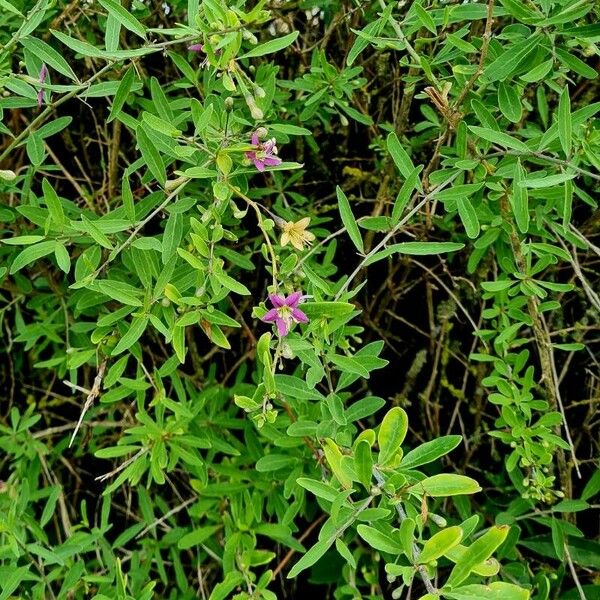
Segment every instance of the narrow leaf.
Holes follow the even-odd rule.
[[[337,185],[336,190],[340,214],[344,225],[352,241],[361,254],[364,254],[364,247],[360,231],[355,218],[353,214],[347,197],[341,188]]]

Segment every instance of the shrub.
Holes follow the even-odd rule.
[[[597,66],[600,10],[593,2],[489,0],[485,3],[396,2],[170,0],[166,2],[0,0],[0,128],[4,139],[0,147],[0,305],[3,333],[0,512],[0,599],[259,598],[295,597],[537,600],[597,597],[600,547],[597,541],[598,451],[597,294],[597,202],[600,141]]]

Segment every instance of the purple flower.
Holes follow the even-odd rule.
[[[280,336],[283,337],[287,335],[292,327],[293,323],[307,323],[309,320],[306,314],[297,307],[303,299],[302,292],[295,292],[286,297],[280,294],[272,294],[268,296],[273,308],[266,313],[262,319],[265,322],[275,322]]]
[[[193,44],[189,46],[188,45],[188,50],[194,52],[204,52],[204,48],[203,44],[197,43],[198,44]]]
[[[42,65],[39,75],[39,82],[44,83],[46,78],[48,74],[48,70],[45,64]],[[44,101],[44,89],[39,89],[37,96],[37,102],[39,107],[41,107]]]
[[[275,166],[281,164],[281,159],[276,156],[277,154],[276,140],[273,138],[264,142],[260,142],[259,137],[257,132],[253,132],[251,139],[252,144],[256,149],[245,153],[246,158],[253,162],[258,171],[263,172],[266,166]]]

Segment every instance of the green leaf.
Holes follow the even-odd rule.
[[[560,561],[564,561],[565,537],[564,532],[558,519],[554,518],[551,521],[551,535],[554,548],[557,556]]]
[[[148,317],[134,317],[127,332],[123,336],[112,351],[111,356],[115,356],[130,348],[141,336],[145,330],[148,322]]]
[[[522,108],[520,96],[515,88],[514,84],[507,84],[503,82],[499,82],[498,87],[498,104],[501,111],[506,118],[513,123],[517,123],[521,120],[522,112]]]
[[[322,318],[327,318],[334,319],[351,313],[355,308],[353,304],[344,302],[306,302],[301,305],[301,308],[311,320]]]
[[[457,251],[463,249],[465,244],[450,242],[405,242],[394,244],[375,254],[364,261],[365,266],[369,265],[397,253],[401,254],[422,256],[425,255],[435,255],[443,253]]]
[[[497,581],[486,585],[474,584],[460,587],[450,591],[443,590],[443,597],[453,600],[529,600],[530,596],[529,591],[514,584]]]
[[[288,123],[269,123],[269,130],[282,133],[288,135],[303,135],[301,136],[311,135],[311,131],[307,128],[301,127]]]
[[[408,488],[410,492],[421,494],[426,494],[432,497],[439,497],[472,494],[481,491],[479,484],[473,479],[466,476],[455,474],[446,474],[445,473],[428,477]]]
[[[197,167],[193,167],[186,169],[183,173],[186,177],[202,179],[209,179],[216,178],[218,174],[215,170],[204,167],[199,166]]]
[[[45,177],[42,181],[42,189],[45,201],[49,211],[52,221],[60,228],[64,227],[66,221],[63,209],[59,198],[51,184],[50,184]]]
[[[491,63],[484,70],[483,75],[486,79],[492,82],[506,79],[511,74],[530,52],[532,52],[540,42],[542,38],[540,35],[532,35],[520,42],[508,44],[508,48],[503,52]]]
[[[296,481],[298,485],[309,491],[316,496],[324,499],[328,501],[333,502],[340,492],[328,484],[319,481],[307,478],[298,478]]]
[[[332,355],[334,354],[328,356],[329,360],[338,367],[341,371],[355,374],[365,378],[369,378],[369,370],[363,365],[359,359],[352,357],[340,355]]]
[[[120,5],[119,3],[112,0],[98,0],[99,3],[127,29],[145,40],[146,40],[146,31],[142,24],[132,15],[130,11]]]
[[[136,136],[139,148],[141,152],[144,161],[151,173],[161,186],[164,186],[166,179],[166,172],[164,163],[158,151],[141,125],[136,128]]]
[[[346,195],[338,185],[336,191],[341,219],[352,241],[361,254],[364,254],[364,247],[363,242],[358,225],[351,209],[350,204]]]
[[[297,38],[299,34],[299,30],[294,32],[256,46],[256,47],[239,57],[239,59],[257,57],[276,52],[285,48],[293,43]]]
[[[256,462],[256,470],[259,472],[267,472],[276,471],[288,467],[296,461],[292,456],[272,453],[262,457]]]
[[[474,134],[483,139],[507,148],[523,152],[530,152],[530,150],[526,144],[521,141],[516,139],[505,133],[482,127],[474,126],[469,126],[469,128]]]
[[[419,564],[425,564],[437,559],[445,555],[447,551],[459,544],[463,536],[463,532],[460,526],[452,526],[438,532],[425,542],[419,558]]]
[[[368,490],[370,490],[371,486],[373,462],[371,448],[367,440],[362,439],[356,446],[354,453],[354,468],[358,476],[360,483]]]
[[[22,566],[22,567],[10,569],[3,577],[2,586],[2,591],[0,594],[0,600],[8,600],[12,594],[20,585],[25,579],[30,580],[31,576],[29,573],[29,566]]]
[[[9,274],[14,274],[26,266],[55,251],[55,240],[51,241],[44,241],[31,246],[29,246],[22,250],[15,258],[10,268]]]
[[[26,144],[26,149],[27,155],[33,166],[40,166],[44,161],[46,154],[43,141],[37,132],[35,131],[29,134]]]
[[[214,534],[222,527],[218,526],[206,526],[194,530],[186,534],[178,540],[177,547],[182,551],[201,544],[209,538],[214,537]]]
[[[357,531],[361,538],[367,542],[373,549],[395,555],[399,555],[404,551],[399,540],[387,534],[383,533],[377,529],[368,525],[361,524],[357,526]]]
[[[520,160],[517,160],[517,164],[515,165],[513,183],[511,191],[509,195],[509,200],[517,226],[522,233],[527,233],[529,226],[529,209],[527,189],[522,185],[525,178],[525,172],[521,164]]]
[[[126,101],[131,91],[131,89],[135,79],[135,69],[131,66],[126,72],[119,84],[115,95],[107,121],[110,122],[119,116]]]
[[[52,35],[75,52],[89,57],[108,59],[109,54],[98,48],[86,42],[68,36],[58,31],[51,30]]]
[[[413,469],[419,466],[430,463],[447,454],[459,445],[462,439],[461,435],[449,435],[440,437],[422,444],[407,453],[403,458],[400,464],[400,469]]]
[[[43,62],[66,77],[74,81],[78,81],[77,77],[63,56],[48,44],[40,39],[32,37],[27,37],[19,41],[26,49]]]
[[[563,217],[562,221],[563,227],[567,228],[571,220],[572,215],[573,199],[573,186],[572,181],[568,180],[569,181],[565,181],[564,187],[563,200]]]
[[[420,181],[419,176],[422,170],[422,165],[414,169],[406,179],[397,195],[392,211],[391,220],[392,227],[398,223],[402,214],[410,199],[413,192],[420,187]]]
[[[240,295],[251,295],[250,290],[243,284],[235,279],[224,273],[215,273],[214,276],[223,286],[231,291],[236,293]]]
[[[578,175],[575,173],[560,173],[562,174],[551,175],[543,177],[532,177],[526,178],[520,181],[520,185],[524,187],[535,189],[549,188],[554,187],[564,182],[569,181]]]
[[[142,111],[142,120],[153,130],[164,135],[175,138],[181,135],[182,131],[173,126],[171,123],[152,114],[146,111]]]
[[[113,299],[124,304],[132,306],[141,307],[143,302],[139,299],[140,291],[135,287],[124,282],[112,280],[102,280],[94,283],[94,288]]]
[[[559,47],[555,47],[556,55],[560,61],[562,63],[570,70],[588,79],[595,79],[599,76],[597,70],[579,58],[573,53]]]
[[[434,36],[437,35],[437,32],[434,20],[427,10],[423,8],[419,2],[415,2],[413,6],[418,19],[424,27],[430,31]]]
[[[304,554],[300,560],[291,569],[287,576],[288,579],[296,577],[299,573],[315,564],[327,551],[333,544],[335,540],[335,536],[330,539],[320,540]]]
[[[572,140],[571,106],[568,86],[565,86],[562,91],[559,100],[557,119],[558,127],[558,133],[561,146],[567,159],[569,159],[571,154]]]
[[[24,235],[11,238],[1,240],[2,243],[8,245],[30,245],[38,242],[44,240],[44,236],[38,235]]]
[[[0,0],[0,6],[2,7],[9,12],[18,16],[24,18],[24,15],[14,6],[9,2],[6,0]]]
[[[400,172],[407,181],[414,172],[415,167],[410,157],[401,144],[396,134],[393,132],[387,136],[387,147],[396,165]]]
[[[225,600],[230,597],[231,592],[241,584],[244,579],[242,574],[238,571],[231,571],[225,576],[224,580],[219,583],[213,588],[209,597],[209,600]]]
[[[519,76],[521,80],[530,83],[537,82],[545,78],[549,74],[552,69],[554,63],[554,59],[549,59],[539,64],[529,71]]]
[[[406,412],[400,407],[394,407],[386,413],[380,426],[377,438],[379,447],[378,464],[382,466],[392,460],[399,450],[407,432],[408,426],[408,418]]]
[[[140,451],[140,447],[135,445],[120,445],[100,449],[95,451],[94,454],[97,458],[107,459],[120,457]],[[126,359],[129,357],[122,357]]]
[[[55,507],[58,500],[62,492],[62,488],[59,484],[51,487],[51,492],[48,498],[47,502],[41,515],[39,524],[43,527],[49,522],[54,514]]]
[[[510,528],[507,526],[494,526],[469,546],[459,559],[451,572],[446,584],[451,587],[456,587],[465,580],[476,566],[489,559],[493,553],[505,540]]]
[[[478,237],[480,230],[480,224],[474,207],[469,199],[460,197],[456,199],[456,202],[460,219],[464,226],[467,234],[471,239]]]
[[[90,220],[84,215],[81,216],[83,225],[82,230],[87,233],[101,246],[109,250],[113,250],[113,246],[109,238]]]
[[[64,244],[60,242],[56,241],[55,246],[54,252],[57,263],[60,269],[64,272],[68,274],[70,270],[70,257],[68,252]]]
[[[343,456],[337,444],[329,438],[326,438],[323,447],[323,452],[331,470],[342,486],[343,488],[348,489],[351,487],[352,481],[348,476],[342,467],[341,462]]]
[[[121,182],[121,195],[126,215],[131,222],[135,222],[135,209],[134,200],[129,180],[125,173],[123,174]],[[159,245],[159,251],[162,252],[162,246],[159,241],[154,238],[145,238],[147,239],[151,239]],[[139,247],[135,243],[131,244],[135,247]],[[138,242],[141,240],[135,240]]]

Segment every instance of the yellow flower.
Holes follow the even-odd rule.
[[[306,243],[309,247],[316,237],[313,234],[306,230],[310,222],[310,217],[306,217],[296,222],[285,222],[282,227],[283,231],[281,238],[281,246],[285,246],[289,243],[298,250],[303,250]]]

